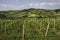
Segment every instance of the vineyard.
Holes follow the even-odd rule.
[[[46,15],[44,14],[44,17],[39,16],[41,17],[37,16],[34,14],[35,16],[32,15],[32,16],[29,14],[29,17],[28,16],[23,16],[22,18],[20,16],[22,16],[23,13],[21,12],[21,14],[19,13],[16,14],[16,13],[15,14],[12,13],[12,14],[11,13],[9,15],[7,13],[5,15],[7,15],[7,17],[6,18],[4,18],[6,16],[3,15],[0,17],[0,40],[60,40],[60,17],[59,16],[58,17],[52,17],[52,16],[51,17],[49,16],[49,17],[46,17]],[[15,17],[19,16],[18,18]],[[21,15],[19,16],[19,14]],[[24,14],[25,15],[25,14]],[[50,15],[50,14],[49,14]]]

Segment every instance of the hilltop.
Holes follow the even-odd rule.
[[[8,18],[12,19],[16,18],[14,19],[25,18],[29,17],[30,18],[34,17],[39,18],[47,18],[48,17],[52,18],[55,17],[53,18],[57,17],[57,14],[59,18],[60,13],[60,9],[52,10],[40,9],[36,9],[32,8],[30,9],[19,10],[15,10],[5,11],[0,11],[0,18],[4,18],[8,19]]]

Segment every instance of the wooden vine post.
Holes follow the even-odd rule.
[[[46,38],[49,28],[49,24],[50,25],[49,19],[48,18],[48,22],[47,29],[45,35]]]
[[[24,30],[25,22],[23,18],[23,35],[22,40],[24,40]]]

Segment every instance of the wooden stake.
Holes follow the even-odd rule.
[[[24,40],[24,29],[25,21],[23,19],[24,24],[23,22],[23,36],[22,40]]]
[[[54,20],[54,31],[55,29],[55,18]]]
[[[48,18],[48,22],[47,29],[45,35],[46,38],[49,28],[49,25],[50,23]]]

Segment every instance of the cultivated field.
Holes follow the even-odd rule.
[[[50,14],[50,13],[48,14],[47,12],[43,11],[43,13],[39,13],[41,10],[38,12],[39,14],[36,13],[37,11],[35,11],[35,14],[34,11],[35,9],[33,10],[33,12],[31,12],[31,8],[30,11],[24,10],[20,12],[16,12],[16,11],[12,12],[10,10],[9,12],[0,12],[0,40],[60,40],[60,16],[56,16],[56,15],[54,15],[54,13],[52,13]],[[27,16],[25,12],[27,12]],[[44,14],[44,13],[47,13],[47,14]],[[31,13],[30,12],[31,12]],[[33,13],[34,13],[34,14]],[[48,16],[47,15],[48,15]]]

